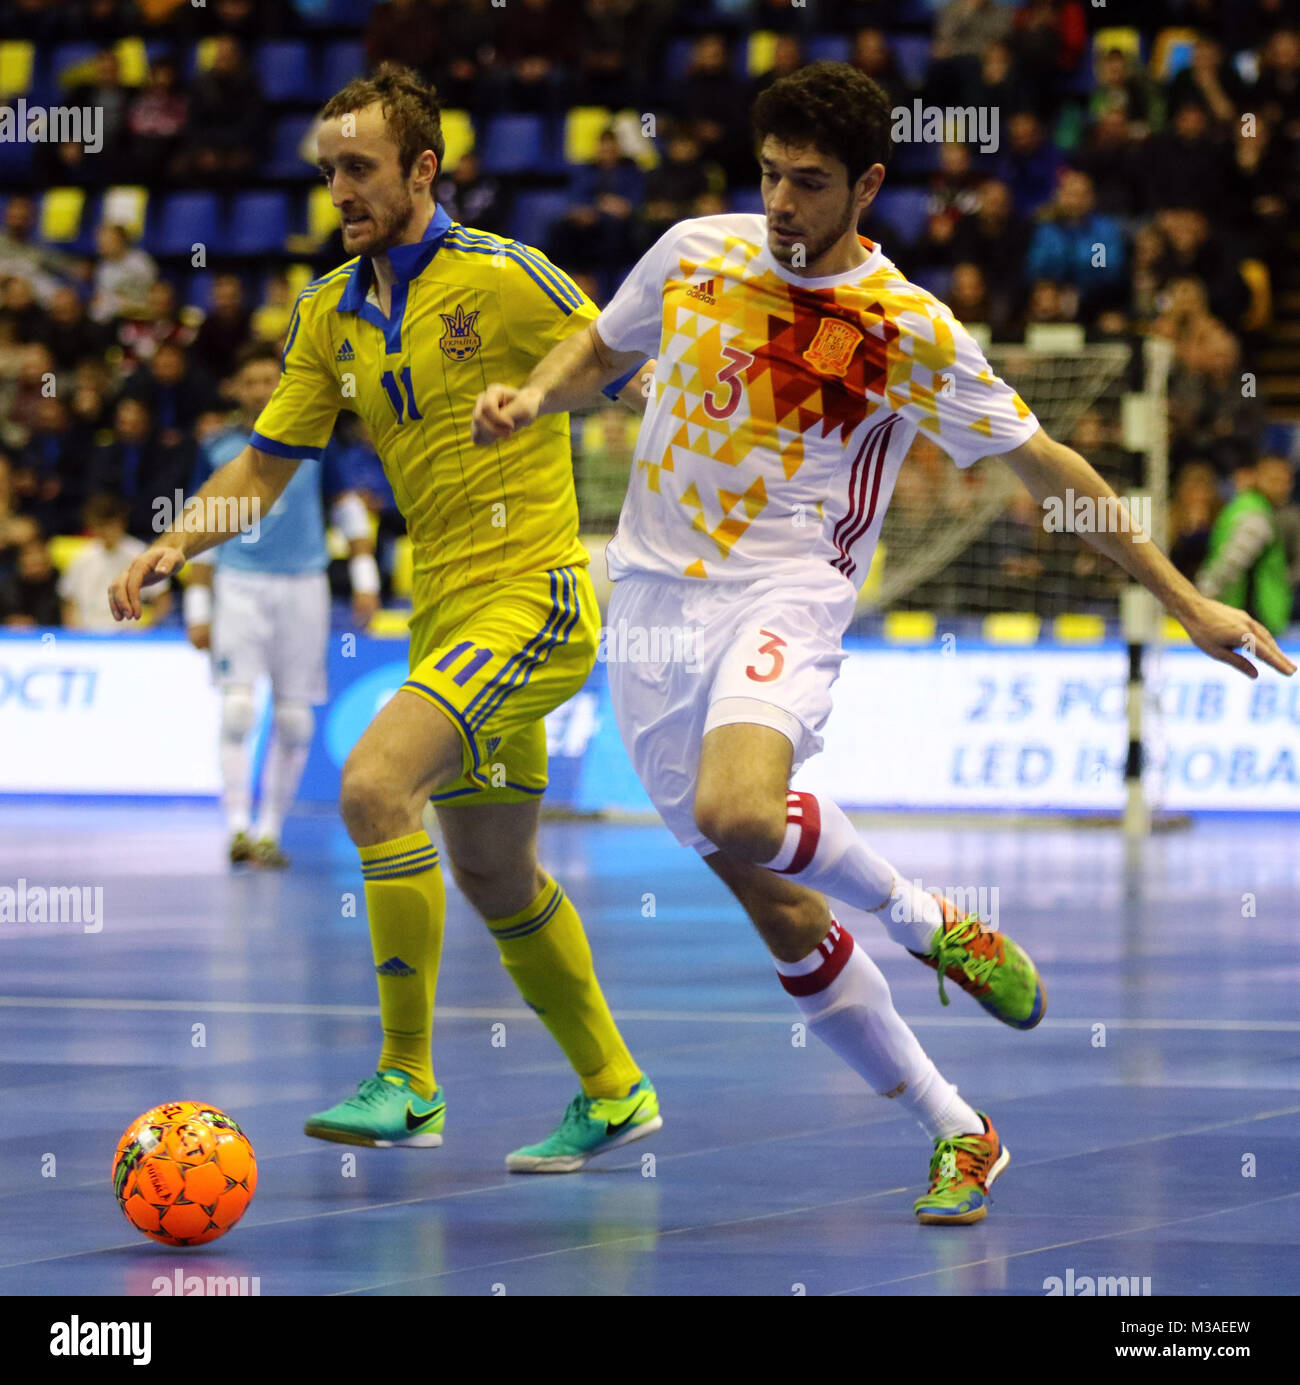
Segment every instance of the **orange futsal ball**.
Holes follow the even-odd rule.
[[[256,1189],[257,1169],[253,1148],[237,1123],[228,1114],[205,1102],[179,1101],[154,1107],[133,1121],[119,1140],[113,1162],[113,1188],[124,1214],[135,1228],[155,1241],[172,1246],[198,1245],[217,1239],[239,1222]]]

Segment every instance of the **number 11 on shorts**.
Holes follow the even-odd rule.
[[[746,674],[752,681],[763,683],[772,681],[779,677],[784,667],[784,654],[781,652],[788,642],[767,629],[760,629],[759,634],[767,639],[758,648],[758,655],[771,658],[771,666],[762,672],[755,663],[746,667]]]

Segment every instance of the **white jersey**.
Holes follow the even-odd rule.
[[[607,559],[614,580],[636,573],[702,579],[745,579],[825,562],[859,587],[866,577],[899,469],[919,428],[963,467],[1026,442],[1039,423],[1014,390],[993,374],[980,348],[942,302],[907,280],[875,244],[861,237],[867,261],[839,275],[805,279],[781,266],[767,250],[764,215],[731,214],[686,220],[672,227],[641,260],[597,320],[599,335],[612,348],[657,356],[652,397],[640,427],[629,489]]]

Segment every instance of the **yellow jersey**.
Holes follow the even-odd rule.
[[[348,409],[366,422],[407,525],[412,544],[417,608],[442,594],[524,574],[586,563],[580,543],[567,414],[544,415],[533,427],[498,443],[476,448],[469,439],[474,399],[490,382],[521,382],[556,343],[596,319],[597,309],[575,284],[542,253],[521,243],[454,223],[439,207],[420,243],[395,248],[389,256],[395,275],[388,318],[379,309],[369,258],[355,258],[306,287],[295,304],[286,339],[281,380],[249,440],[255,448],[286,459],[318,457],[331,436],[339,411]]]

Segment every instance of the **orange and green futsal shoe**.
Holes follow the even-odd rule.
[[[1009,1163],[1010,1156],[987,1115],[977,1112],[986,1127],[983,1135],[966,1135],[937,1140],[929,1168],[930,1182],[928,1192],[914,1203],[914,1212],[919,1222],[926,1225],[966,1225],[983,1220],[987,1216],[990,1186]]]
[[[944,917],[944,923],[936,930],[928,952],[911,954],[938,972],[940,1000],[945,1007],[950,1003],[944,988],[945,978],[957,984],[998,1020],[1016,1029],[1027,1030],[1038,1025],[1046,1013],[1047,996],[1044,984],[1030,956],[1004,933],[983,929],[977,915],[960,916],[953,903],[937,895]]]

